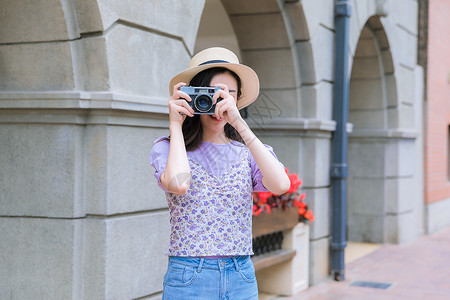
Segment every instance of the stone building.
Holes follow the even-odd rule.
[[[329,275],[330,221],[330,168],[331,144],[335,123],[332,119],[334,48],[334,0],[235,0],[157,1],[53,0],[39,1],[5,0],[0,3],[0,279],[0,299],[158,299],[160,295],[166,264],[165,255],[169,232],[168,210],[163,193],[157,186],[147,159],[153,140],[168,133],[167,103],[169,78],[185,68],[196,50],[212,45],[226,46],[239,53],[242,62],[251,66],[260,76],[262,98],[248,109],[248,119],[263,142],[272,145],[280,160],[303,179],[308,203],[315,212],[316,220],[310,227],[309,284],[317,284]],[[410,241],[424,233],[422,122],[422,68],[417,65],[417,34],[418,4],[416,0],[353,0],[350,24],[350,92],[349,121],[348,240],[384,243],[400,243]]]

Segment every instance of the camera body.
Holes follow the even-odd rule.
[[[186,93],[190,96],[192,100],[191,102],[187,101],[189,105],[193,108],[195,114],[208,114],[213,115],[215,110],[215,104],[213,104],[213,97],[216,91],[222,89],[219,87],[201,87],[181,86],[179,90]],[[217,100],[217,103],[224,99],[219,97]]]

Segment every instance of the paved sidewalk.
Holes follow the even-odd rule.
[[[290,298],[276,298],[280,299],[307,299],[320,300],[331,299],[335,300],[344,299],[354,300],[365,299],[414,299],[437,300],[450,300],[450,227],[431,235],[421,237],[411,243],[400,245],[384,245],[366,256],[349,263],[346,267],[346,282],[337,282],[330,279]],[[393,284],[389,289],[383,289],[368,287],[350,286],[354,281],[363,281]]]

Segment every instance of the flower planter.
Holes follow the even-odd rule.
[[[255,267],[259,290],[271,294],[290,296],[308,288],[309,284],[309,225],[305,224],[314,221],[314,214],[303,201],[306,195],[297,192],[302,182],[295,173],[290,174],[286,168],[291,184],[290,188],[286,193],[279,195],[268,192],[255,192],[253,196],[253,205],[252,232],[254,240],[254,249],[255,255],[252,259]]]
[[[284,231],[294,228],[298,223],[298,207],[289,207],[285,210],[278,208],[272,209],[271,213],[262,213],[257,216],[253,216],[252,221],[252,232],[254,238],[260,236],[280,231]]]
[[[261,269],[256,271],[258,287],[261,292],[278,295],[291,296],[299,292],[308,288],[309,284],[309,225],[302,223],[298,223],[295,227],[284,232],[284,238],[282,248],[284,252],[296,252],[291,258],[278,263]]]

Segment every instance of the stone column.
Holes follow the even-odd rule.
[[[150,299],[159,295],[166,266],[166,251],[169,233],[168,213],[163,193],[156,185],[148,157],[154,138],[168,133],[167,109],[168,83],[171,76],[185,68],[191,56],[204,0],[194,1],[83,1],[54,0],[44,1],[6,0],[0,3],[0,230],[0,299],[128,299],[146,297]]]

